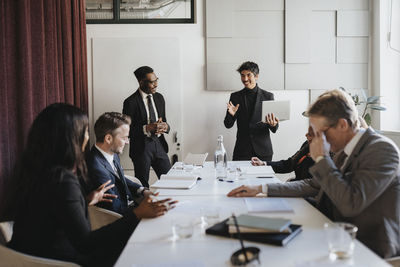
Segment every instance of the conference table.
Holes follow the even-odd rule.
[[[281,183],[277,177],[260,179],[255,175],[238,174],[232,179],[221,181],[215,178],[215,170],[212,162],[205,162],[204,167],[185,170],[181,170],[182,164],[175,164],[169,174],[185,172],[202,177],[193,188],[184,190],[180,189],[158,189],[160,199],[170,197],[179,201],[176,207],[163,216],[153,219],[145,219],[141,221],[132,235],[115,266],[133,267],[188,266],[192,267],[211,266],[231,266],[230,259],[231,255],[241,247],[239,241],[235,239],[205,234],[205,229],[208,227],[201,218],[203,211],[209,209],[218,209],[220,222],[233,214],[238,215],[248,213],[248,209],[244,198],[229,198],[225,195],[231,190],[241,185],[257,185],[263,183]],[[244,241],[245,246],[259,247],[260,251],[260,263],[254,262],[248,266],[286,266],[295,267],[318,266],[391,266],[356,239],[353,258],[345,260],[330,260],[324,228],[324,223],[331,221],[302,198],[281,198],[293,211],[281,211],[257,213],[262,216],[286,218],[291,220],[293,224],[302,224],[302,232],[284,246],[280,246]],[[188,220],[194,225],[194,234],[188,238],[178,238],[173,233],[173,225],[183,220]],[[250,166],[250,162],[229,162],[227,166],[231,169]]]

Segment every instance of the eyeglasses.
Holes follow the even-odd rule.
[[[158,84],[159,78],[156,78],[158,79],[151,81],[149,80],[145,80],[145,82],[150,83],[148,84],[154,85]]]

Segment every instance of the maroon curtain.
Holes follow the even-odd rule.
[[[88,106],[87,72],[86,32],[85,13],[85,1],[75,0],[0,0],[0,138],[0,204],[5,188],[5,183],[9,179],[16,160],[22,150],[30,125],[37,114],[46,106],[55,102],[66,102],[78,106],[87,112]]]

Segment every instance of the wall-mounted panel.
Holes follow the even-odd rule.
[[[281,37],[284,29],[284,20],[282,11],[234,11],[233,14],[233,37],[241,37],[264,38],[272,38]]]
[[[368,84],[368,64],[286,64],[285,73],[285,81],[286,89],[300,89],[304,88],[313,89],[319,89],[324,88],[331,89],[340,87],[349,88],[367,88]]]
[[[240,77],[236,70],[238,66],[238,63],[207,63],[207,90],[226,91],[233,91],[237,90],[243,86],[241,82]]]
[[[265,0],[261,1],[259,0],[245,0],[247,1],[239,0],[234,0],[234,10],[251,10],[258,11],[265,10],[271,11],[284,10],[284,0]]]
[[[241,62],[251,60],[260,63],[265,63],[273,65],[278,64],[282,64],[283,52],[283,43],[282,39],[278,38],[269,39],[265,38],[255,39],[250,42],[248,38],[207,38],[207,63],[218,63]]]
[[[337,11],[337,36],[369,36],[369,11]]]
[[[368,55],[369,37],[337,37],[337,63],[368,63]]]
[[[206,0],[206,31],[207,37],[232,37],[232,20],[233,4],[232,0],[217,0],[219,1],[211,0]]]
[[[311,10],[306,7],[294,8],[289,9],[288,6],[294,1],[290,0],[286,0],[285,23],[285,63],[310,63],[310,30]]]
[[[325,11],[319,12],[313,11],[311,19],[311,39],[310,43],[311,59],[311,63],[335,63],[336,45],[335,24],[336,26],[336,13],[333,11]]]
[[[134,70],[139,67],[145,65],[151,66],[160,79],[157,90],[162,93],[166,101],[166,109],[168,122],[171,127],[171,134],[164,135],[170,147],[169,156],[181,153],[176,148],[176,144],[173,140],[173,132],[177,132],[181,136],[182,130],[181,76],[180,43],[178,39],[174,38],[142,38],[94,38],[92,43],[93,65],[92,79],[93,83],[93,120],[97,119],[102,113],[110,111],[122,112],[123,101],[137,90],[138,84],[133,74]],[[124,149],[121,159],[124,169],[132,169],[133,165],[128,155],[129,149],[129,144]]]
[[[367,0],[311,0],[311,4],[312,10],[321,10],[319,11],[326,10],[368,10],[369,8],[369,1]]]
[[[345,88],[368,88],[368,64],[338,64],[336,65],[337,69],[337,78],[338,76],[337,84],[336,88],[337,87],[341,86]]]
[[[337,77],[335,64],[286,64],[285,73],[285,85],[286,89],[302,89],[306,88],[311,89],[330,88],[334,88],[336,84]]]

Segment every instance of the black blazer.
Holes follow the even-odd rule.
[[[309,172],[309,168],[314,165],[314,161],[309,154],[309,145],[308,141],[305,141],[300,148],[294,155],[289,158],[285,160],[275,161],[270,161],[266,163],[271,166],[276,173],[289,173],[293,171],[295,172],[295,176],[294,180],[301,180],[309,178],[312,178],[312,176]]]
[[[235,105],[239,104],[239,108],[235,114],[235,116],[231,116],[227,111],[224,122],[226,128],[231,128],[237,119],[237,136],[233,154],[233,158],[247,158],[249,159],[253,156],[251,148],[253,148],[255,153],[259,156],[265,157],[273,155],[273,151],[270,136],[270,131],[275,133],[279,125],[274,127],[262,122],[266,120],[262,117],[262,101],[274,100],[273,94],[262,89],[258,88],[253,114],[249,114],[248,108],[246,102],[245,89],[232,93],[229,100]]]
[[[121,180],[116,174],[106,159],[98,149],[94,146],[93,146],[86,160],[88,169],[89,175],[90,180],[93,187],[92,190],[96,189],[102,184],[111,179],[111,184],[115,184],[115,186],[107,191],[107,193],[114,194],[119,198],[113,199],[113,203],[103,202],[98,203],[98,206],[103,208],[108,209],[121,214],[125,213],[129,208],[127,204],[127,199],[133,200],[142,198],[141,194],[137,194],[137,190],[142,186],[129,180],[125,178],[123,170],[120,164],[120,159],[118,155],[114,153],[114,159],[119,170],[122,175],[124,180]]]
[[[62,169],[55,171],[49,175],[43,174],[42,184],[38,185],[26,200],[26,204],[23,209],[19,208],[15,219],[12,238],[8,246],[18,251],[36,256],[75,262],[85,266],[112,266],[115,262],[139,221],[132,211],[126,213],[124,217],[110,224],[92,232],[88,215],[88,208],[83,190],[76,176],[70,171]]]
[[[139,89],[136,92],[124,100],[123,107],[123,114],[129,115],[132,121],[130,127],[130,131],[129,135],[130,139],[130,147],[129,156],[133,159],[136,153],[140,155],[144,151],[145,138],[149,138],[143,133],[143,126],[147,124],[147,114]],[[165,101],[163,97],[160,93],[154,93],[153,98],[157,111],[159,117],[162,117],[162,122],[167,122],[165,111]],[[159,138],[159,139],[166,153],[168,153],[168,145],[163,134]],[[168,133],[170,128],[168,124]]]

